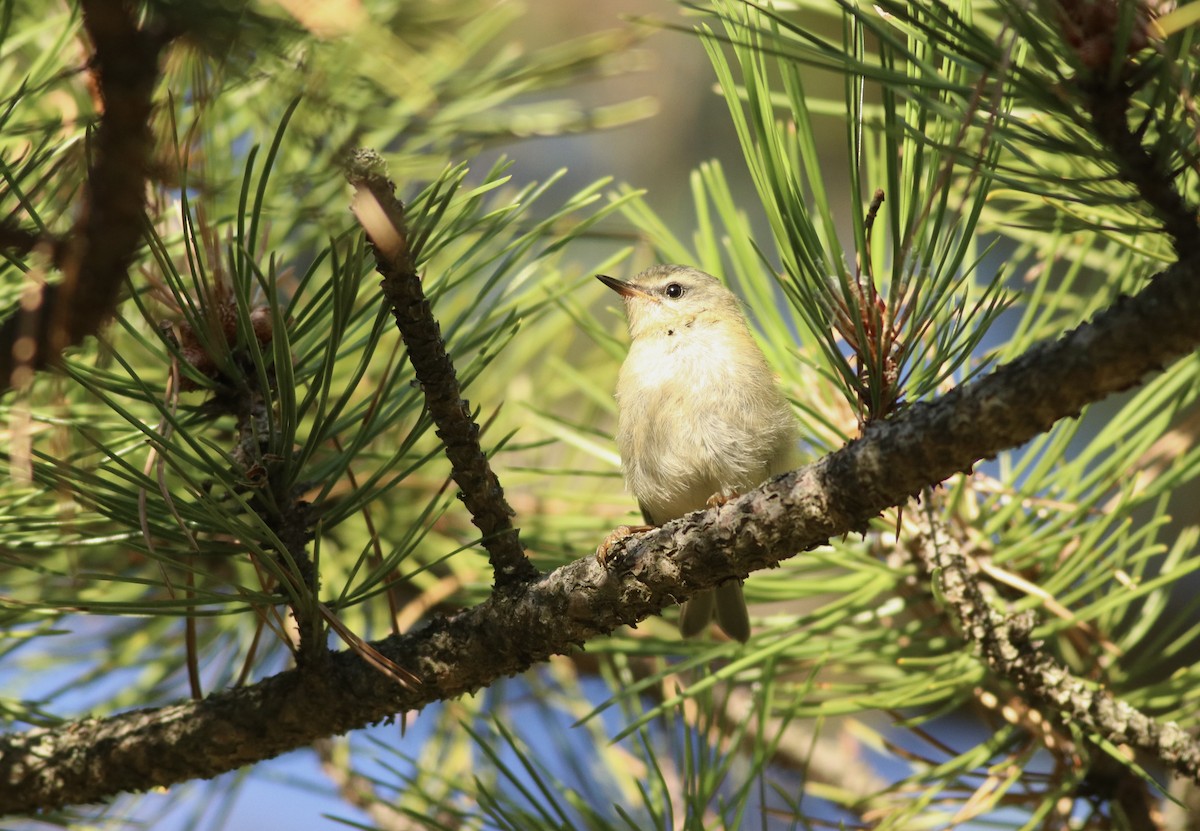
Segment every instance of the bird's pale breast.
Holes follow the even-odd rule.
[[[751,342],[751,349],[743,348],[750,334],[740,325],[690,333],[686,336],[635,340],[621,374],[617,392],[621,405],[617,439],[629,486],[655,524],[704,508],[710,496],[747,491],[774,474],[789,469],[794,441],[793,415],[759,349]]]

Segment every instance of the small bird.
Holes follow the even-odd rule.
[[[654,526],[725,501],[794,466],[797,437],[795,417],[749,328],[739,300],[714,277],[691,267],[659,264],[627,282],[599,274],[596,278],[623,297],[632,344],[620,371],[616,395],[619,409],[617,439],[626,483],[638,501],[646,523]],[[750,636],[750,623],[740,581],[732,580],[713,590],[700,592],[681,605],[680,630],[685,637],[704,631],[714,616],[727,635],[744,643]]]

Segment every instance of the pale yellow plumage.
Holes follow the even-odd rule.
[[[762,353],[752,337],[738,299],[710,275],[688,267],[667,265],[650,268],[627,283],[604,276],[599,278],[624,298],[632,341],[617,384],[619,412],[617,440],[627,484],[639,502],[647,523],[658,525],[707,506],[712,499],[723,499],[749,490],[793,466],[796,443],[795,418]],[[680,628],[686,636],[704,630],[715,611],[719,624],[729,635],[743,641],[749,637],[749,623],[739,581],[730,581],[712,592],[701,592],[682,606]]]

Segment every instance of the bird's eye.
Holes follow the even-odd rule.
[[[684,287],[678,283],[671,283],[666,286],[665,291],[666,296],[670,298],[680,298],[685,292]]]

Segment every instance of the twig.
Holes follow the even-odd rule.
[[[503,489],[479,443],[479,428],[472,417],[468,402],[462,396],[455,370],[425,294],[409,248],[404,207],[395,196],[393,183],[384,174],[382,161],[373,151],[361,150],[350,163],[348,177],[356,192],[352,208],[374,249],[383,293],[391,308],[409,353],[413,369],[426,397],[427,405],[445,449],[462,499],[482,535],[482,544],[488,552],[497,590],[517,587],[538,577],[538,572],[527,557],[511,520],[515,513],[504,498]]]
[[[1032,612],[1004,615],[986,600],[959,547],[935,513],[933,491],[927,488],[924,500],[924,521],[912,548],[916,565],[927,580],[936,587],[939,601],[954,613],[964,638],[978,647],[986,663],[998,676],[1010,682],[1062,727],[1078,726],[1115,745],[1129,745],[1148,752],[1188,778],[1200,779],[1200,744],[1174,722],[1159,722],[1108,692],[1073,675],[1069,669],[1029,636],[1037,622]]]
[[[874,193],[864,220],[864,228],[866,235],[866,250],[870,253],[871,246],[870,241],[874,223],[878,213],[885,199],[885,191],[881,188],[877,188]],[[868,266],[867,272],[870,276],[871,269]]]
[[[1098,86],[1093,89],[1085,89],[1092,129],[1112,152],[1119,171],[1120,178],[1134,185],[1140,198],[1150,207],[1172,240],[1177,254],[1182,258],[1200,249],[1200,235],[1197,231],[1196,213],[1174,186],[1168,163],[1147,149],[1129,125],[1130,89],[1123,83],[1117,90]]]
[[[318,602],[320,577],[307,545],[313,539],[311,506],[290,489],[280,489],[271,473],[269,437],[273,431],[271,423],[274,416],[265,391],[247,386],[234,401],[237,427],[237,441],[230,456],[242,472],[251,493],[250,504],[271,528],[284,550],[276,551],[275,556],[280,570],[291,584],[292,591],[285,590],[300,638],[293,653],[298,665],[306,668],[323,667],[329,655],[322,620],[333,622]],[[358,645],[353,639],[346,639],[352,649]]]

